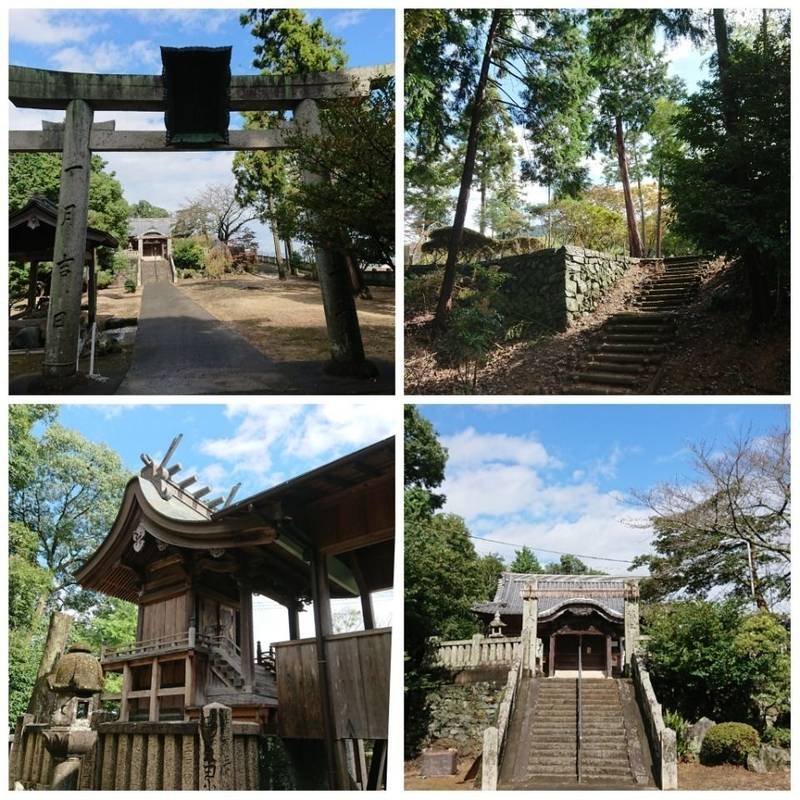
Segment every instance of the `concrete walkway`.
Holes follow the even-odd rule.
[[[285,380],[273,362],[239,335],[211,315],[170,282],[156,282],[144,286],[137,334],[131,368],[119,388],[117,394],[211,394],[270,393],[282,391]]]

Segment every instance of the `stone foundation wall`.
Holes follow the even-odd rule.
[[[429,695],[430,720],[428,731],[427,743],[439,742],[443,745],[457,748],[459,757],[479,754],[482,750],[484,729],[494,723],[503,690],[505,678],[505,672],[498,682],[478,682],[458,685],[450,684],[444,685]]]
[[[586,313],[591,312],[632,264],[639,263],[636,259],[568,246],[556,249],[552,248],[497,261],[500,272],[508,275],[502,293],[504,298],[502,312],[507,319],[523,321],[541,329],[566,330]]]

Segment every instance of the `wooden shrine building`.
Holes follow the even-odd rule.
[[[527,663],[534,665],[537,673],[550,677],[573,677],[577,674],[579,650],[584,674],[588,677],[617,677],[623,674],[637,645],[639,636],[638,582],[636,578],[599,575],[573,575],[527,574],[502,572],[493,601],[475,605],[472,610],[486,623],[487,628],[502,632],[502,636],[515,637],[529,631],[532,651]]]
[[[259,743],[267,733],[281,738],[300,788],[379,788],[385,785],[391,629],[375,627],[371,594],[392,587],[394,556],[394,438],[386,439],[244,500],[234,503],[235,487],[225,496],[214,497],[191,476],[182,479],[180,464],[170,464],[179,441],[177,436],[160,463],[143,454],[144,468],[128,484],[109,535],[75,575],[82,587],[138,605],[137,640],[123,645],[103,648],[100,661],[103,672],[123,675],[120,696],[118,717],[93,723],[99,740],[81,769],[79,788],[112,789],[259,788]],[[204,761],[205,711],[224,707],[233,728],[230,783],[218,783],[219,758],[212,769]],[[289,640],[254,643],[253,595],[268,597],[287,609]],[[341,634],[332,633],[331,599],[359,599],[365,629]],[[300,639],[299,613],[312,604],[315,636]],[[45,788],[48,781],[28,776],[23,786]]]
[[[9,260],[29,264],[29,283],[26,313],[35,311],[37,300],[38,267],[41,262],[53,262],[58,218],[58,206],[42,195],[34,195],[25,206],[9,217]],[[97,260],[97,248],[103,247],[116,248],[119,243],[113,236],[103,231],[87,226],[81,264],[89,266],[89,284],[93,287]],[[89,291],[91,307],[94,293]]]

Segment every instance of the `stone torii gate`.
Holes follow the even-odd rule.
[[[73,73],[9,66],[9,98],[15,107],[66,110],[65,124],[44,123],[42,131],[9,131],[9,152],[62,152],[62,170],[43,373],[45,378],[61,384],[76,376],[83,274],[82,263],[87,224],[91,152],[222,151],[286,149],[290,134],[318,135],[321,131],[318,103],[362,97],[393,74],[393,65],[299,75],[230,75],[230,48],[162,48],[163,75],[138,75]],[[366,360],[346,262],[340,253],[317,249],[316,260],[331,351],[330,373],[373,378],[377,368]],[[122,131],[107,123],[92,124],[95,111],[164,111],[166,131]],[[292,110],[293,119],[266,130],[227,130],[230,111],[281,111]],[[322,181],[325,177],[305,172],[304,182]]]

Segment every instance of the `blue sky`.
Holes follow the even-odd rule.
[[[193,10],[174,8],[114,10],[102,9],[50,9],[12,10],[9,15],[9,63],[17,65],[50,69],[107,73],[140,73],[155,74],[160,72],[160,46],[213,46],[232,45],[232,73],[251,74],[254,38],[238,23],[239,10],[228,9]],[[122,184],[126,199],[132,203],[144,199],[173,212],[208,184],[231,183],[233,153],[108,153],[103,156]],[[327,30],[346,42],[344,46],[351,68],[394,62],[394,9],[341,9],[305,9],[309,18],[321,17]],[[97,112],[96,121],[115,119],[118,129],[163,130],[163,114],[131,112]],[[15,108],[9,104],[9,122],[13,129],[41,129],[41,120],[63,120],[63,113]],[[262,252],[273,253],[272,238],[264,224],[252,223]],[[241,127],[239,115],[232,115],[231,128]]]
[[[620,562],[585,559],[586,563],[610,572],[626,573],[628,565],[622,562],[648,550],[650,530],[632,526],[646,521],[647,514],[632,502],[631,492],[648,488],[661,481],[683,481],[692,475],[687,443],[704,443],[713,449],[724,447],[732,437],[748,429],[755,437],[785,423],[788,412],[784,406],[769,405],[475,405],[471,406],[419,405],[420,410],[433,424],[450,453],[443,493],[448,497],[445,510],[464,516],[473,535],[531,547],[616,559]],[[496,552],[510,560],[516,547],[477,541],[479,553]],[[558,556],[539,552],[540,562],[558,561]]]
[[[395,433],[396,407],[390,398],[372,398],[368,406],[348,401],[310,405],[249,403],[178,405],[61,405],[58,419],[60,423],[79,432],[92,441],[105,443],[119,454],[127,468],[134,472],[141,470],[140,452],[160,458],[177,432],[185,434],[173,460],[185,467],[181,475],[195,474],[215,489],[214,495],[226,492],[234,483],[243,482],[237,500],[300,474]],[[285,609],[273,602],[257,595],[254,599],[254,639],[267,643],[288,639],[288,624]],[[373,594],[373,601],[377,625],[391,625],[392,591]],[[300,615],[301,636],[313,636],[313,619],[310,609]],[[358,601],[334,600],[334,616],[360,608]]]

